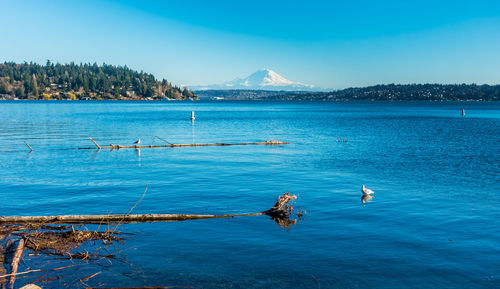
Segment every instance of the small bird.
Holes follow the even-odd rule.
[[[366,188],[365,185],[362,185],[362,186],[361,190],[364,195],[370,195],[375,193],[371,190]]]
[[[136,142],[134,142],[135,145],[139,145],[141,141],[139,138]]]
[[[361,200],[363,204],[372,200],[373,198],[372,194],[374,194],[374,192],[372,190],[368,189],[363,185],[362,186],[361,191],[363,195],[361,198]]]

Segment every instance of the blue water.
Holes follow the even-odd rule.
[[[120,252],[108,262],[78,264],[72,274],[82,276],[102,272],[87,282],[90,286],[188,286],[196,288],[500,288],[500,103],[348,102],[343,103],[271,102],[4,102],[0,103],[0,215],[34,215],[126,213],[140,197],[148,184],[147,193],[133,213],[175,213],[230,214],[259,212],[273,205],[277,196],[287,191],[300,195],[296,206],[308,211],[304,219],[289,229],[280,227],[266,216],[145,224],[121,225],[127,239],[116,247]],[[154,135],[175,143],[244,142],[279,140],[292,143],[284,146],[246,146],[103,150],[76,150],[67,148],[92,146],[89,135],[102,145],[113,144],[130,145],[140,137],[142,144],[162,144]],[[373,200],[363,206],[360,200],[362,183],[375,192]],[[70,278],[63,276],[47,285],[51,287],[65,286]],[[196,122],[189,121],[191,110],[196,112]],[[35,148],[30,154],[23,141]],[[461,108],[466,110],[467,116],[461,117]]]

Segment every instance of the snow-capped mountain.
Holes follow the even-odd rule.
[[[317,88],[312,85],[291,81],[283,77],[270,69],[262,69],[245,78],[238,78],[232,81],[226,82],[222,84],[214,85],[188,86],[193,90],[229,90],[234,89],[243,90],[274,90],[297,91],[307,91],[322,90]]]

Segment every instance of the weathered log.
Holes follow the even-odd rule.
[[[209,146],[225,146],[248,145],[280,145],[289,144],[288,142],[276,141],[272,140],[270,141],[260,142],[238,143],[213,143],[191,144],[177,144],[155,145],[118,145],[100,146],[91,138],[90,138],[94,143],[97,147],[97,149],[115,149],[136,148],[151,148],[174,147],[186,147]],[[96,149],[95,147],[82,147],[76,149]]]
[[[17,246],[14,253],[11,264],[11,276],[9,280],[8,287],[8,288],[13,289],[17,271],[18,270],[18,266],[23,252],[25,240],[21,238],[18,242]]]
[[[263,213],[273,217],[284,218],[288,218],[293,211],[293,206],[289,203],[297,199],[297,196],[293,195],[292,195],[288,192],[286,192],[286,193],[278,197],[277,201],[273,207]]]
[[[288,192],[278,197],[276,204],[268,210],[257,213],[235,214],[211,215],[185,214],[129,214],[133,209],[144,196],[147,190],[147,186],[143,195],[127,214],[105,215],[66,215],[44,216],[9,216],[11,217],[0,216],[0,224],[15,224],[24,223],[33,224],[37,223],[80,224],[102,224],[117,223],[117,227],[122,223],[158,222],[178,221],[202,219],[223,218],[227,218],[247,216],[267,215],[279,223],[284,222],[290,225],[290,216],[294,209],[290,202],[298,198]]]
[[[8,223],[12,224],[17,223],[55,223],[74,224],[89,223],[93,224],[110,223],[115,223],[119,222],[124,223],[153,222],[175,221],[179,221],[200,219],[221,218],[248,216],[262,215],[265,213],[251,213],[247,214],[225,215],[204,215],[182,214],[138,214],[126,215],[122,214],[116,215],[68,215],[46,216],[24,216],[0,217],[0,223]]]

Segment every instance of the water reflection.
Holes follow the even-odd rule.
[[[366,194],[366,195],[364,194],[361,198],[362,205],[363,204],[370,202],[371,202],[374,197],[374,196]]]
[[[92,154],[90,159],[92,160],[90,161],[95,161],[98,153],[99,153],[100,149],[95,150]]]
[[[192,143],[195,143],[195,124],[194,119],[191,121],[192,125]]]

